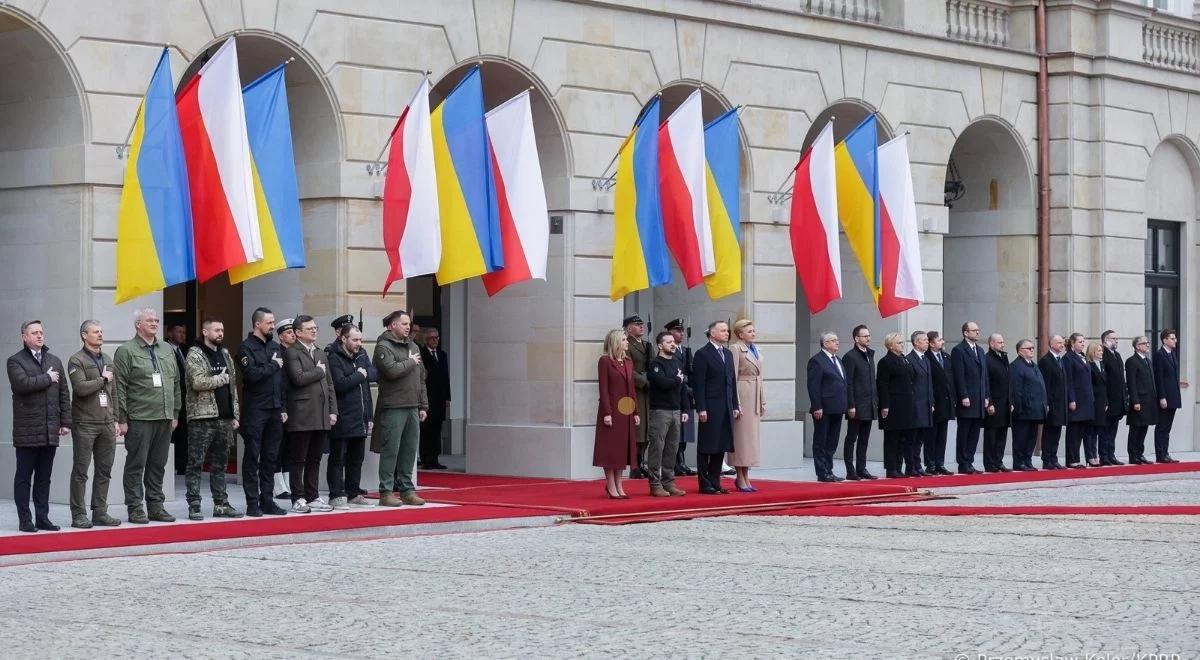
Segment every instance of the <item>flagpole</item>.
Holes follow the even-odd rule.
[[[368,175],[377,175],[382,173],[386,166],[381,160],[392,140],[395,132],[404,116],[406,112],[402,112],[381,148],[374,161],[367,164],[367,171]],[[428,80],[432,72],[427,70],[418,86]],[[405,111],[410,107],[406,104]]]
[[[811,150],[813,145],[811,143],[800,155],[795,165],[791,169],[785,177],[774,193],[768,196],[768,203],[773,204],[781,204],[789,198],[791,192],[794,188],[794,181],[792,175],[796,170],[805,157]],[[793,185],[786,190],[782,189],[787,185],[789,181],[793,181]],[[828,122],[832,123],[836,118],[831,116]]]
[[[593,190],[608,190],[612,188],[615,175],[611,176],[607,176],[609,171],[613,166],[622,152],[636,133],[632,130],[626,137],[600,176],[592,181]],[[650,105],[648,102],[639,113],[634,123],[635,128],[642,118],[646,110]],[[655,94],[656,99],[661,98],[661,92]]]
[[[152,72],[150,80],[147,84],[147,88],[142,97],[143,101],[139,106],[132,120],[124,142],[116,147],[116,156],[119,160],[123,160],[130,146],[130,141],[138,120],[140,118],[144,103],[154,77],[154,72]],[[164,51],[168,50],[172,45],[168,43],[163,46]]]

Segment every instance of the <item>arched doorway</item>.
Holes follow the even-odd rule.
[[[968,319],[978,322],[985,341],[988,334],[1000,332],[1011,348],[1020,338],[1036,339],[1037,327],[1037,231],[1032,169],[1027,151],[1013,128],[1001,120],[987,117],[970,124],[956,139],[947,168],[945,188],[949,232],[943,242],[945,331],[950,344],[960,338],[956,330]]]
[[[435,107],[473,66],[479,65],[486,111],[529,89],[532,117],[550,218],[545,221],[552,223],[546,281],[533,280],[511,285],[490,298],[477,277],[440,287],[431,275],[406,281],[407,304],[422,327],[438,327],[451,370],[452,399],[448,423],[443,428],[443,454],[465,454],[466,471],[534,475],[540,470],[558,473],[554,453],[565,448],[569,426],[570,294],[565,238],[571,228],[570,197],[571,161],[562,119],[547,90],[531,72],[513,61],[491,57],[464,62],[445,74],[431,89],[431,107]]]
[[[243,86],[280,64],[293,58],[285,73],[295,162],[298,178],[307,265],[304,269],[276,271],[233,286],[223,274],[201,285],[192,282],[168,288],[163,294],[164,324],[185,323],[191,338],[197,334],[200,320],[210,315],[225,321],[227,347],[233,352],[248,330],[248,315],[256,306],[270,307],[279,319],[305,313],[319,318],[342,315],[345,276],[343,243],[340,230],[347,212],[339,191],[340,165],[342,152],[339,119],[335,102],[322,74],[301,49],[272,35],[250,31],[237,33],[238,65]],[[228,37],[223,37],[206,46],[185,70],[178,85],[181,90]]]

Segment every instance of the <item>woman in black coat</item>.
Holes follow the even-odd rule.
[[[994,334],[989,337],[989,349],[985,356],[985,366],[989,383],[990,397],[989,405],[985,409],[985,414],[982,424],[984,431],[984,472],[1009,472],[1003,461],[1005,451],[1007,444],[1008,429],[1011,423],[1010,408],[1010,366],[1005,347],[1004,338],[999,334]]]
[[[373,409],[369,383],[377,381],[377,372],[362,345],[362,332],[352,324],[346,323],[338,327],[338,339],[326,348],[331,375],[338,404],[338,420],[331,430],[329,437],[330,455],[327,467],[327,478],[330,494],[330,505],[335,509],[372,506],[360,485],[362,465],[365,457],[366,437],[373,429]]]
[[[884,432],[884,456],[886,478],[898,478],[906,476],[901,470],[901,451],[906,441],[914,441],[917,424],[914,393],[915,372],[913,367],[904,356],[904,339],[901,333],[888,333],[884,342],[887,353],[878,363],[876,376],[880,415],[880,427]]]
[[[1099,437],[1107,425],[1107,381],[1103,365],[1103,346],[1094,343],[1088,346],[1087,354],[1093,395],[1093,416],[1084,437],[1084,448],[1088,466],[1100,467],[1098,448]]]

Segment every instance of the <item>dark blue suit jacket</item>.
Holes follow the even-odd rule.
[[[736,385],[733,372],[733,353],[726,348],[719,349],[724,355],[724,362],[717,348],[709,341],[693,354],[693,369],[691,382],[696,412],[707,412],[707,421],[698,424],[697,449],[700,453],[712,454],[733,451],[732,412],[739,407]]]
[[[823,350],[810,357],[807,366],[807,386],[810,402],[810,412],[821,409],[824,415],[836,415],[845,414],[848,407],[847,384],[843,375],[844,369],[840,372]],[[840,360],[835,355],[833,360]]]
[[[1049,404],[1045,380],[1039,367],[1019,357],[1010,364],[1010,402],[1013,407],[1012,416],[1013,420],[1041,421],[1045,419]],[[1051,364],[1050,368],[1057,368]]]
[[[1167,399],[1167,409],[1173,408],[1177,409],[1182,407],[1182,399],[1179,384],[1179,350],[1168,353],[1162,347],[1154,353],[1153,361],[1153,369],[1159,397]]]
[[[964,340],[952,349],[951,360],[953,372],[953,381],[955,392],[956,415],[958,418],[981,419],[985,417],[984,399],[990,399],[990,387],[984,360],[987,349],[977,345],[974,354],[965,339]],[[963,398],[970,398],[970,406],[965,408],[960,404]]]
[[[1095,403],[1090,367],[1083,355],[1069,350],[1063,360],[1063,365],[1067,376],[1068,402],[1077,404],[1075,410],[1069,412],[1069,421],[1074,422],[1090,422],[1093,418]]]
[[[933,405],[932,376],[930,361],[930,354],[927,350],[923,358],[914,349],[905,357],[913,367],[915,373],[913,386],[914,416],[915,428],[928,428],[933,426],[932,409]]]

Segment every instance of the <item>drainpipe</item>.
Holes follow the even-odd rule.
[[[1049,340],[1050,256],[1049,109],[1047,36],[1046,17],[1046,0],[1038,0],[1035,13],[1036,47],[1039,59],[1039,67],[1037,81],[1037,135],[1038,157],[1038,288],[1037,328],[1039,341],[1047,348]]]

